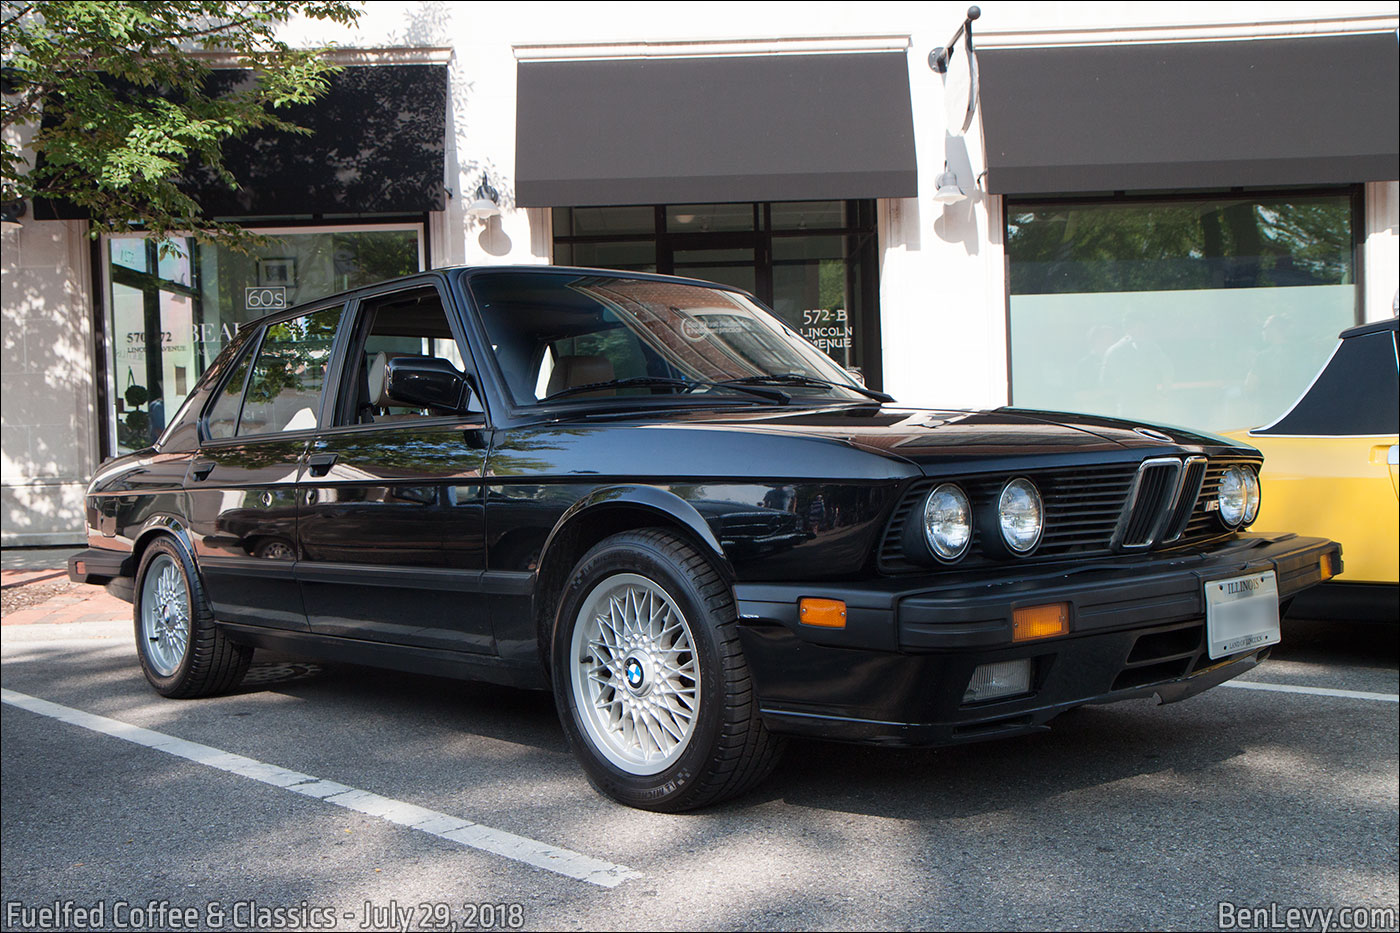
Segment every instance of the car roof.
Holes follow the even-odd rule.
[[[581,274],[611,277],[661,281],[673,284],[684,284],[737,293],[753,298],[752,293],[738,287],[706,280],[680,276],[624,270],[568,266],[532,264],[487,264],[442,266],[359,286],[299,303],[291,307],[274,311],[253,320],[241,323],[240,330],[261,325],[274,320],[288,320],[323,306],[328,306],[352,296],[402,283],[409,284],[422,281],[430,275],[460,275],[528,273]]]
[[[1367,323],[1343,330],[1339,335],[1339,339],[1343,339],[1388,331],[1397,332],[1397,318],[1393,317],[1385,320]]]

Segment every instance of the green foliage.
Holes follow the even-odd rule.
[[[248,388],[246,402],[270,404],[285,392],[314,398],[320,391],[326,364],[341,314],[340,307],[318,312],[271,326],[268,330]]]
[[[203,241],[247,246],[258,239],[235,225],[210,221],[175,182],[179,171],[196,158],[232,187],[238,183],[225,166],[220,147],[227,140],[261,128],[306,133],[276,115],[278,108],[311,102],[326,89],[329,76],[338,70],[319,49],[294,49],[275,37],[279,27],[296,16],[350,25],[362,14],[357,4],[346,2],[101,2],[77,0],[26,3],[2,0],[0,9],[6,93],[3,99],[3,199],[48,198],[68,200],[92,213],[93,233],[124,232],[134,223],[159,236],[187,230]],[[220,95],[207,89],[210,53],[217,53],[220,66],[250,69],[255,79]],[[31,165],[11,128],[22,138],[31,133],[26,149],[42,158]]]
[[[845,309],[847,301],[846,279],[847,275],[846,262],[841,259],[826,259],[819,262],[818,308],[829,310]]]
[[[1349,196],[1299,196],[1287,199],[1132,202],[1011,206],[1007,215],[1012,294],[1200,289],[1349,283],[1353,280],[1351,210]]]

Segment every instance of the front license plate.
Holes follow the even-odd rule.
[[[1207,581],[1205,585],[1206,621],[1209,656],[1212,660],[1280,642],[1279,602],[1276,574],[1273,570],[1220,580]]]

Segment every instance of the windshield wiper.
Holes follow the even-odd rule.
[[[773,384],[829,388],[837,387],[856,391],[872,399],[883,402],[896,402],[895,398],[885,393],[859,385],[839,383],[797,373],[784,373],[782,374],[764,374],[722,381],[718,385],[731,386],[751,386],[761,384]]]
[[[785,405],[791,400],[790,394],[774,389],[767,389],[738,382],[714,382],[657,376],[642,376],[616,379],[572,386],[550,394],[540,401],[548,401],[572,395],[607,389],[638,387],[674,387],[688,392],[698,388],[732,388]]]

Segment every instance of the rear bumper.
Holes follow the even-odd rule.
[[[134,573],[132,566],[132,556],[130,552],[95,548],[90,548],[70,556],[67,565],[68,577],[72,582],[102,585],[120,577],[131,577]]]
[[[1255,667],[1269,653],[1267,647],[1212,661],[1206,649],[1204,582],[1268,569],[1276,572],[1281,601],[1321,581],[1323,559],[1340,571],[1340,546],[1324,539],[1276,535],[1243,537],[1211,549],[1121,560],[1045,566],[1016,575],[988,573],[877,580],[867,584],[742,584],[736,585],[744,649],[757,686],[764,723],[775,732],[884,744],[919,745],[945,744],[1041,730],[1057,714],[1080,705],[1154,696],[1168,703],[1191,696]],[[966,705],[962,699],[974,669],[983,664],[1021,659],[1032,661],[1031,692],[1016,697]],[[1011,617],[1017,607],[1063,601],[1070,605],[1069,634],[1034,642],[1012,643]],[[848,622],[845,630],[815,629],[797,622],[797,600],[807,595],[847,600]]]

